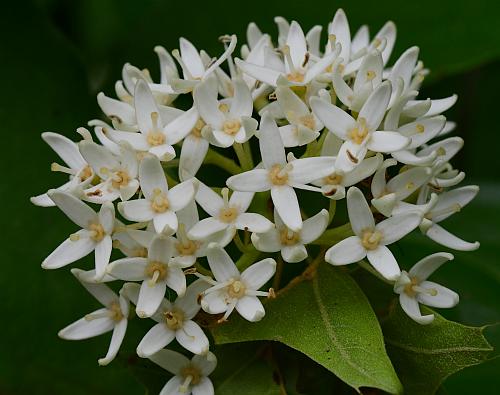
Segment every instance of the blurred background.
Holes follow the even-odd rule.
[[[266,32],[277,34],[272,18],[277,15],[298,20],[306,31],[315,24],[326,26],[339,6],[345,9],[353,31],[366,22],[374,34],[388,18],[396,21],[399,36],[392,61],[409,46],[418,45],[421,49],[420,57],[432,72],[424,85],[421,96],[438,98],[457,93],[460,101],[446,115],[459,124],[455,134],[464,138],[467,144],[453,163],[467,173],[466,183],[481,185],[481,192],[475,201],[444,225],[468,241],[479,240],[483,246],[474,253],[456,253],[456,260],[436,274],[436,279],[461,294],[461,302],[457,308],[443,312],[447,318],[471,325],[497,324],[500,320],[500,129],[499,125],[500,51],[499,7],[497,2],[484,0],[420,0],[415,2],[352,0],[264,1],[234,2],[214,0],[200,2],[147,0],[28,0],[2,3],[0,19],[0,127],[2,170],[1,192],[2,200],[2,258],[0,274],[0,394],[144,394],[144,388],[127,369],[127,363],[119,359],[106,368],[98,367],[97,359],[106,353],[109,336],[78,342],[58,340],[58,330],[95,308],[97,303],[74,280],[68,270],[48,272],[40,268],[41,261],[74,228],[58,210],[34,207],[28,202],[30,197],[60,183],[61,176],[50,172],[50,163],[58,158],[40,138],[42,131],[54,131],[76,139],[75,129],[101,114],[94,97],[100,90],[114,97],[113,86],[125,61],[150,70],[154,79],[159,75],[157,59],[152,47],[159,44],[170,50],[178,47],[178,36],[184,36],[214,56],[222,51],[218,36],[235,32],[243,43],[247,24],[253,20]],[[488,393],[500,388],[499,363],[497,359],[454,375],[444,385],[443,393],[455,394]],[[415,238],[401,245],[409,264],[437,247]],[[487,337],[497,348],[500,343],[498,325],[487,329]],[[131,351],[144,330],[137,327],[131,336]]]

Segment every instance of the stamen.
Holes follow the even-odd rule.
[[[159,270],[155,270],[152,277],[148,282],[148,285],[151,287],[155,286],[160,276],[160,272]]]
[[[293,62],[290,51],[290,47],[287,45],[285,45],[282,50],[286,60],[289,66],[291,73],[291,74],[295,74],[297,71]]]
[[[76,242],[76,241],[80,240],[80,235],[75,233],[69,236],[69,238],[72,242]]]
[[[51,171],[56,172],[60,172],[72,175],[76,174],[75,173],[75,171],[69,167],[63,166],[55,162],[51,164]]]

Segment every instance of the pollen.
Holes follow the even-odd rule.
[[[112,186],[117,189],[121,187],[127,186],[129,183],[131,178],[126,170],[120,170],[113,175],[112,182]]]
[[[117,322],[121,321],[124,317],[122,311],[118,302],[112,302],[108,308],[110,317],[113,321]]]
[[[415,184],[412,182],[408,182],[406,185],[406,189],[411,190],[415,188]]]
[[[310,129],[314,129],[316,125],[315,119],[313,115],[311,114],[307,114],[309,115],[305,115],[299,118],[299,122],[304,126]]]
[[[236,119],[231,119],[233,120],[226,120],[223,125],[223,131],[228,135],[233,136],[237,134],[241,127],[241,125],[240,121]]]
[[[282,245],[289,246],[295,245],[299,242],[300,238],[300,234],[292,231],[286,228],[285,228],[280,231],[280,241]]]
[[[366,77],[367,81],[369,81],[373,80],[376,76],[376,75],[375,71],[370,70],[366,72]]]
[[[94,241],[99,242],[104,239],[105,235],[106,235],[105,231],[102,225],[98,223],[96,224],[91,224],[89,228],[90,232],[90,236]]]
[[[166,278],[168,273],[168,269],[167,265],[161,262],[157,261],[150,261],[147,265],[144,272],[145,276],[150,277],[150,278],[155,280],[155,284],[159,279],[160,281]]]
[[[233,222],[237,217],[238,215],[238,210],[234,207],[225,207],[227,208],[222,208],[220,211],[219,218],[222,222],[229,223]]]
[[[368,135],[369,132],[366,123],[366,119],[362,117],[360,118],[359,118],[357,122],[357,126],[350,130],[348,134],[350,139],[355,143],[359,145],[363,142]]]
[[[183,242],[178,242],[175,246],[176,249],[180,256],[187,256],[194,255],[196,251],[197,251],[199,247],[199,243],[196,242],[191,240],[187,240]]]
[[[246,292],[246,288],[244,284],[239,280],[233,280],[230,284],[227,289],[228,295],[233,298],[237,298],[238,299],[244,296]]]
[[[154,146],[159,146],[164,144],[166,139],[164,134],[162,132],[158,131],[153,131],[147,134],[147,141],[149,145]]]
[[[170,206],[169,202],[165,193],[160,190],[161,189],[156,188],[153,192],[154,197],[153,198],[151,202],[151,206],[154,211],[158,213],[162,213],[168,210]]]
[[[201,138],[201,131],[206,124],[200,117],[191,131],[191,132],[193,135],[199,138]]]
[[[218,107],[220,111],[224,113],[228,113],[229,111],[229,106],[225,103],[220,103]]]
[[[181,375],[185,380],[190,379],[189,381],[193,386],[199,384],[201,380],[202,376],[200,369],[190,364],[185,367],[180,371]]]
[[[368,250],[373,250],[377,249],[383,237],[382,233],[378,231],[374,230],[365,230],[362,232],[362,236],[361,241],[364,248]]]
[[[84,181],[88,179],[93,176],[93,172],[90,166],[86,165],[80,173],[79,176],[82,181]]]
[[[405,285],[404,290],[405,294],[406,294],[411,297],[416,297],[414,296],[418,293],[414,290],[414,286],[417,286],[420,282],[418,278],[416,277],[412,277],[409,284]]]
[[[337,173],[333,173],[323,179],[324,183],[328,185],[341,185],[342,182],[344,177],[343,175]]]
[[[272,184],[277,185],[286,185],[288,182],[288,174],[285,168],[277,164],[272,167],[269,171],[269,179]]]
[[[174,308],[172,311],[168,311],[163,314],[164,315],[165,323],[168,328],[172,330],[177,330],[183,327],[183,325],[185,318],[184,314],[181,310],[177,309]]]
[[[289,81],[294,82],[302,83],[304,80],[304,74],[300,72],[296,71],[286,75],[286,77]]]
[[[423,133],[425,130],[425,126],[419,123],[417,124],[416,125],[416,131],[419,133]]]

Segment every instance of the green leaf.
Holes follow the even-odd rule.
[[[234,315],[228,324],[221,325],[213,330],[215,341],[219,344],[256,340],[270,340],[279,341],[305,354],[335,374],[346,383],[358,390],[362,387],[371,387],[381,389],[392,394],[400,393],[402,388],[385,350],[381,330],[375,315],[363,293],[351,277],[340,270],[322,262],[310,281],[306,280],[288,288],[266,304],[266,315],[263,320],[257,323],[250,323]]]
[[[435,313],[435,319],[433,323],[425,326],[417,324],[406,315],[398,305],[383,324],[383,330],[389,354],[403,383],[406,395],[430,395],[435,393],[441,384],[447,377],[464,368],[484,362],[493,349],[483,335],[484,327],[471,327],[449,321]],[[423,314],[428,314],[431,309],[423,308]]]
[[[273,371],[271,364],[271,351],[269,345],[252,342],[248,343],[231,344],[216,347],[214,351],[218,359],[218,365],[211,377],[215,387],[215,391],[217,395],[231,395],[235,394],[244,395],[280,395],[280,385],[273,379],[273,375],[279,378],[279,374]]]

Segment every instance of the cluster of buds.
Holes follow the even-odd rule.
[[[421,325],[431,322],[434,316],[420,314],[419,303],[436,307],[453,307],[458,301],[458,294],[427,279],[432,272],[454,256],[443,251],[424,258],[407,272],[402,270],[388,246],[418,228],[438,245],[457,250],[473,250],[479,247],[450,233],[438,224],[468,204],[478,192],[477,186],[456,187],[465,177],[449,163],[464,143],[460,137],[445,137],[456,126],[441,115],[456,102],[456,96],[438,99],[418,99],[418,91],[427,73],[416,46],[408,49],[388,67],[397,32],[394,23],[388,21],[371,40],[367,26],[362,26],[352,37],[345,13],[339,9],[327,29],[328,41],[321,46],[321,26],[315,26],[305,35],[298,22],[275,18],[280,33],[275,41],[252,23],[247,29],[247,43],[240,48],[240,58],[235,58],[236,36],[223,36],[224,52],[215,59],[183,38],[170,54],[162,47],[156,47],[160,65],[160,81],[153,81],[149,72],[126,63],[115,87],[117,99],[99,93],[97,100],[108,121],[90,120],[94,134],[84,127],[77,130],[82,138],[78,143],[50,131],[41,135],[66,165],[52,163],[52,170],[68,174],[69,181],[31,200],[38,206],[56,206],[81,229],[72,234],[43,261],[43,269],[61,268],[92,253],[96,254],[94,270],[72,269],[74,276],[104,307],[59,331],[64,339],[83,339],[113,331],[108,353],[98,363],[107,365],[117,354],[126,333],[131,303],[140,319],[151,318],[156,322],[137,347],[137,353],[175,374],[165,387],[164,393],[212,394],[215,390],[208,376],[217,363],[199,319],[201,309],[217,323],[227,320],[234,311],[250,322],[261,320],[266,313],[260,297],[274,297],[274,290],[265,285],[284,268],[276,266],[303,261],[318,250],[310,247],[321,237],[323,246],[342,230],[347,237],[339,242],[332,241],[320,254],[331,265],[344,265],[368,259],[370,271],[394,285],[404,311]],[[332,226],[335,204],[345,198],[350,223],[337,228]],[[305,210],[303,191],[320,195],[325,205]],[[174,341],[195,356],[191,359],[164,348]],[[184,96],[188,108],[175,108],[177,97]],[[117,294],[106,283],[124,281]],[[111,260],[113,250],[119,251],[124,257]],[[222,188],[208,185],[215,178]],[[316,213],[306,219],[307,210]],[[210,172],[199,171],[209,165]]]

